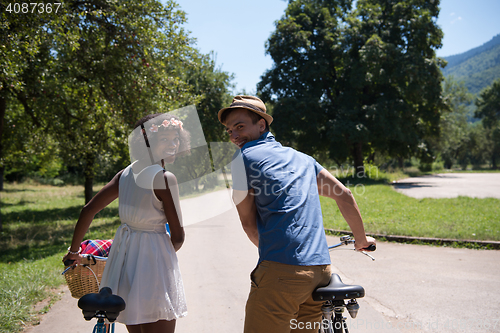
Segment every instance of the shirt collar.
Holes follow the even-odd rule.
[[[273,134],[269,131],[265,132],[257,139],[246,143],[245,143],[241,149],[242,150],[246,148],[252,147],[265,142],[275,141],[275,138]]]

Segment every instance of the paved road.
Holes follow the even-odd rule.
[[[398,181],[392,185],[396,190],[406,195],[419,199],[427,197],[434,198],[451,198],[460,196],[464,196],[480,198],[485,198],[489,197],[496,198],[500,198],[500,173],[449,173],[447,174],[440,174],[409,178]]]
[[[473,250],[388,243],[380,242],[374,255],[377,261],[372,261],[364,255],[345,249],[331,251],[333,270],[339,274],[345,283],[359,284],[365,287],[366,297],[360,300],[361,309],[356,320],[351,321],[351,332],[399,332],[403,333],[424,332],[500,332],[500,289],[497,285],[500,280],[500,251]],[[245,302],[250,288],[249,274],[257,262],[257,250],[247,239],[239,224],[236,211],[232,209],[202,222],[186,224],[186,243],[178,253],[188,301],[188,317],[178,320],[176,332],[205,332],[209,333],[242,332]],[[32,333],[41,333],[58,331],[75,332],[91,332],[93,323],[86,323],[67,289],[63,296],[42,319],[41,324],[26,331]],[[117,333],[127,332],[123,325],[117,325]],[[329,244],[337,242],[337,238],[327,237]]]

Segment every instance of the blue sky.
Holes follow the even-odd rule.
[[[282,17],[288,1],[278,0],[175,0],[187,14],[188,22],[185,27],[197,41],[196,47],[203,53],[216,52],[216,64],[227,72],[233,73],[235,77],[233,82],[236,86],[234,93],[239,93],[244,90],[248,93],[255,93],[261,75],[272,66],[272,59],[265,55],[265,43],[268,38],[275,28],[274,22]],[[438,23],[444,32],[443,47],[437,51],[437,55],[442,57],[461,53],[483,44],[500,33],[500,0],[440,0],[441,11],[438,19]]]

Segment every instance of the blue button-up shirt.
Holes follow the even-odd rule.
[[[259,263],[264,260],[294,265],[325,265],[330,264],[330,258],[325,236],[317,184],[317,175],[323,168],[314,158],[288,147],[283,147],[270,132],[266,132],[256,140],[247,143],[235,155],[232,165],[233,188],[237,190],[253,189],[255,193],[255,201],[257,209],[257,222],[259,237]]]

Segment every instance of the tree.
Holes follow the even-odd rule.
[[[1,61],[0,81],[0,191],[3,190],[3,177],[5,165],[5,154],[3,141],[5,140],[4,130],[5,122],[5,115],[10,102],[15,102],[17,95],[25,89],[24,82],[26,76],[32,77],[36,75],[27,73],[33,69],[32,63],[39,63],[38,68],[44,68],[42,64],[46,59],[43,46],[46,41],[46,37],[44,28],[47,23],[57,19],[57,14],[53,12],[49,13],[45,12],[34,15],[28,15],[21,11],[16,13],[11,4],[2,1],[0,4],[0,63]],[[34,120],[32,111],[27,109],[26,118],[30,116]],[[20,137],[16,139],[22,141],[24,137]]]
[[[2,1],[0,4],[0,67],[2,70],[0,72],[0,191],[3,191],[3,181],[6,158],[5,160],[4,141],[5,136],[4,131],[6,126],[5,117],[8,106],[8,102],[13,100],[19,92],[24,89],[22,76],[28,71],[29,64],[35,61],[42,62],[45,58],[36,58],[40,52],[41,46],[44,42],[43,29],[44,25],[52,20],[56,17],[56,13],[48,13],[45,11],[36,15],[27,15],[22,12],[16,13],[8,10],[9,3]],[[0,216],[0,230],[2,230],[2,221]],[[33,114],[28,112],[27,116],[33,116]],[[24,139],[20,136],[19,140]]]
[[[214,52],[208,55],[203,55],[193,51],[192,57],[194,65],[187,69],[185,73],[185,79],[190,89],[189,91],[191,95],[196,96],[196,106],[207,142],[227,141],[225,130],[220,124],[216,115],[219,110],[231,103],[232,98],[229,89],[234,76],[216,67],[215,54]]]
[[[132,126],[142,115],[184,105],[192,101],[187,85],[181,78],[182,70],[189,65],[190,40],[180,25],[185,21],[185,14],[178,10],[176,4],[170,1],[163,5],[158,1],[150,0],[141,2],[129,1],[120,2],[106,1],[93,1],[89,2],[71,1],[65,2],[58,11],[59,19],[48,22],[44,27],[44,53],[38,51],[36,60],[42,57],[47,60],[40,63],[34,60],[31,71],[26,71],[23,81],[24,89],[17,94],[26,111],[34,113],[34,119],[65,148],[60,150],[67,165],[79,165],[83,168],[85,177],[85,202],[91,200],[93,179],[96,173],[96,160],[99,153],[125,140]]]
[[[212,173],[214,167],[220,164],[219,154],[213,152],[210,143],[214,142],[227,141],[225,131],[218,121],[216,115],[219,110],[229,104],[232,97],[229,90],[233,76],[226,72],[216,66],[215,53],[204,55],[194,49],[191,55],[192,65],[185,70],[183,78],[187,83],[189,87],[189,93],[196,98],[194,103],[203,131],[204,139],[207,144],[196,148],[192,148],[189,156],[182,157],[182,171],[173,169],[172,172],[177,175],[180,182],[183,174],[187,180],[193,180],[180,185],[181,193],[188,193],[199,190],[199,185],[204,184],[203,190],[217,185],[217,179],[216,175]]]
[[[500,156],[500,79],[494,82],[491,86],[486,88],[481,92],[479,97],[476,101],[477,109],[475,113],[475,116],[482,119],[483,125],[487,132],[487,138],[490,143],[489,155],[492,167],[496,169],[497,167],[497,160]]]
[[[457,82],[452,78],[446,78],[443,87],[443,91],[444,101],[448,107],[449,112],[442,112],[440,122],[440,133],[439,137],[431,138],[428,139],[429,147],[432,151],[440,154],[446,168],[450,169],[457,161],[462,160],[464,155],[468,149],[470,139],[472,134],[468,121],[468,106],[472,101],[472,96],[468,91],[463,82]]]
[[[439,12],[439,1],[412,0],[408,1],[384,0],[358,0],[356,9],[352,9],[352,1],[328,0],[299,0],[290,2],[284,16],[276,25],[276,30],[266,43],[266,51],[273,59],[275,65],[262,76],[257,90],[263,99],[273,103],[276,121],[272,126],[281,139],[309,153],[329,151],[330,157],[341,163],[350,156],[358,173],[364,170],[363,163],[365,156],[376,151],[400,158],[416,155],[422,150],[424,137],[438,136],[440,113],[444,106],[441,95],[442,75],[440,69],[444,64],[435,54],[435,50],[441,46],[442,32],[435,21]]]

